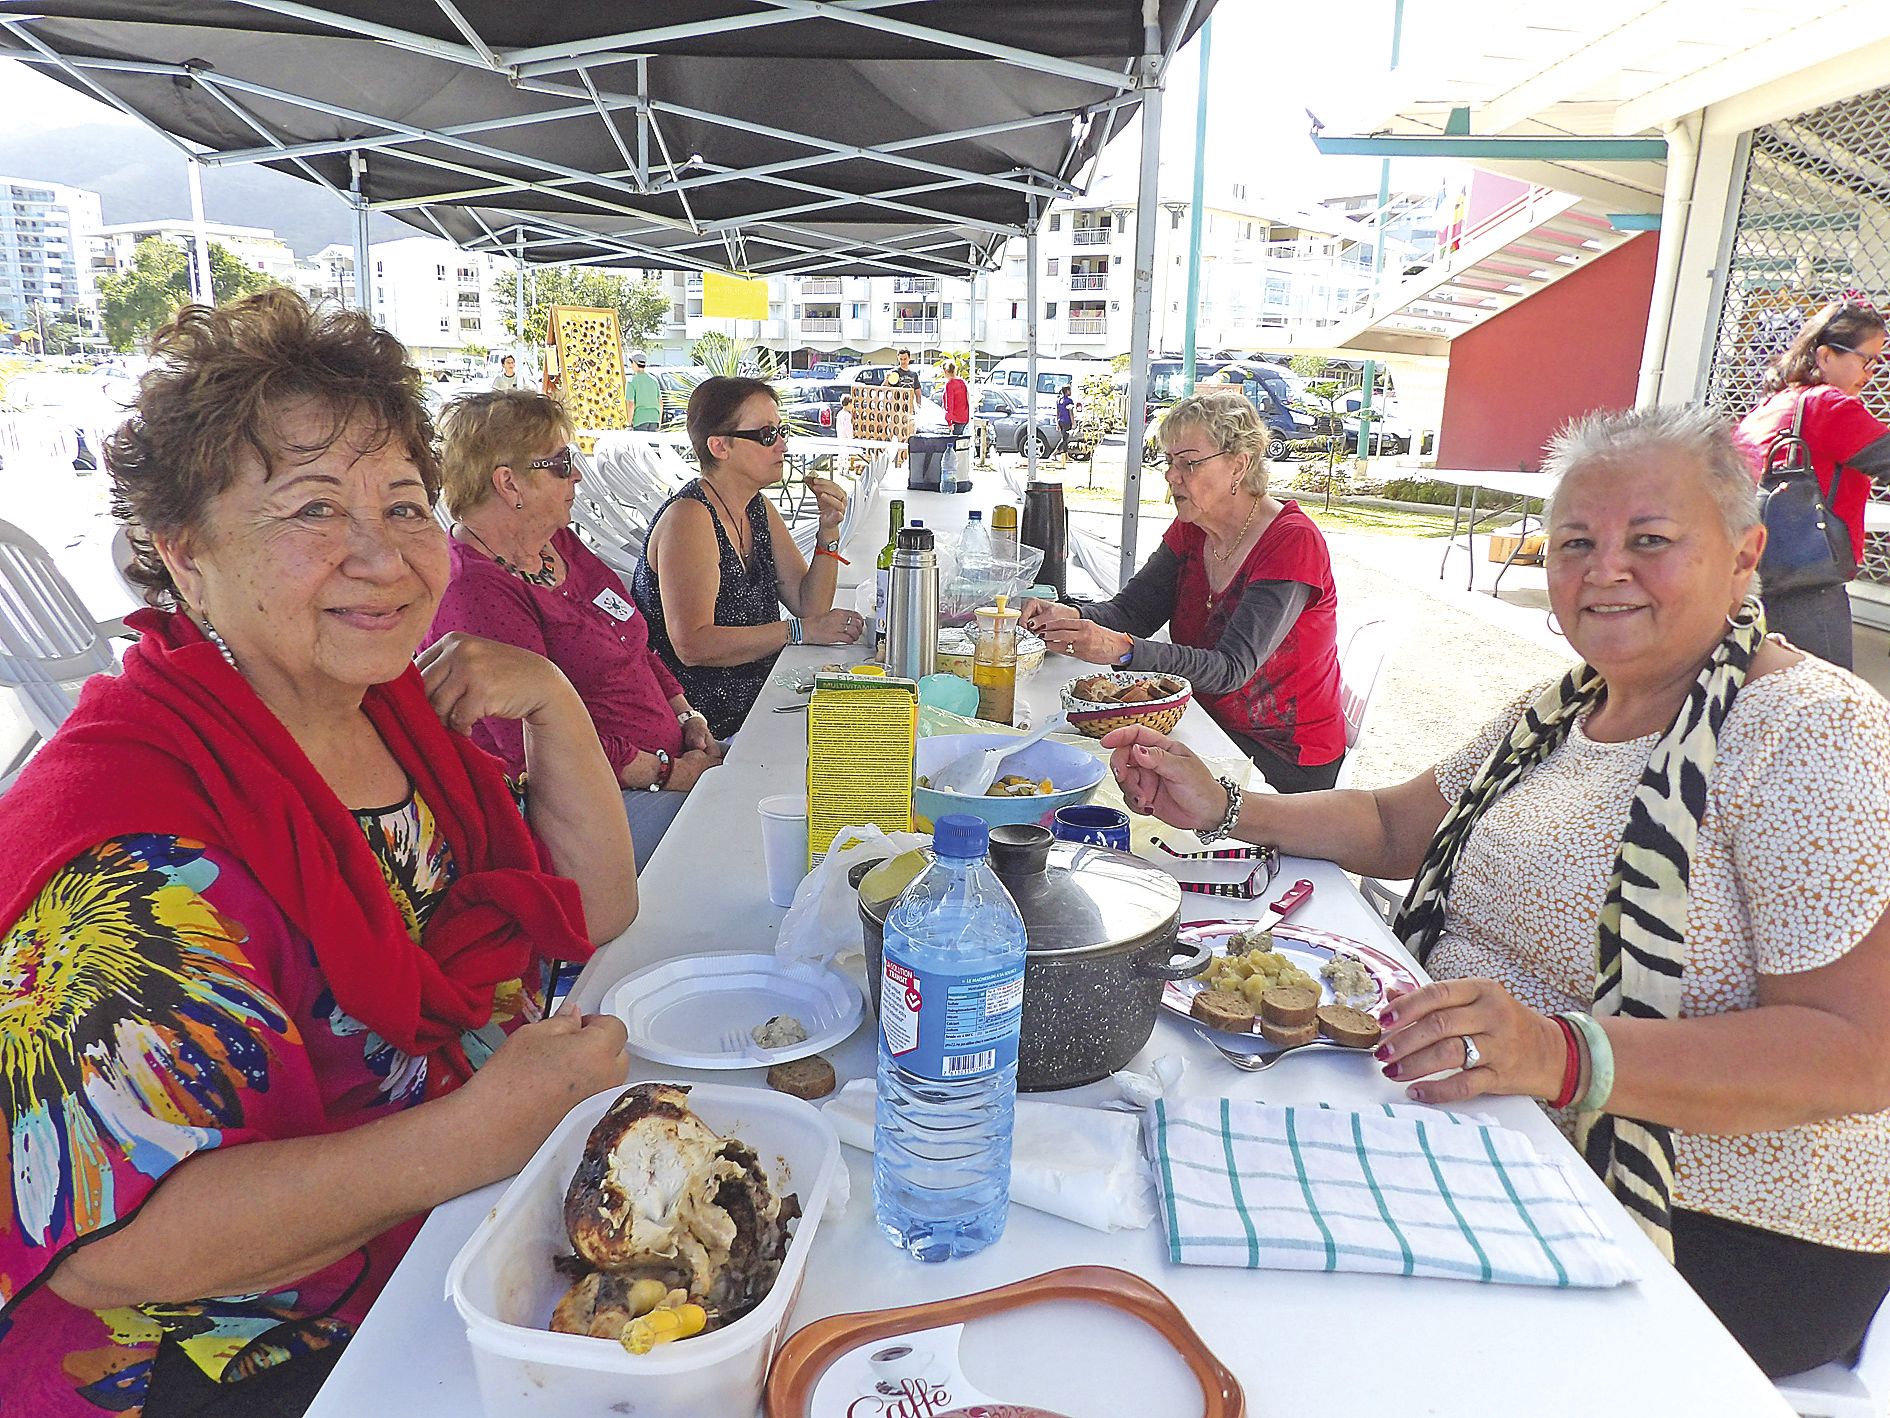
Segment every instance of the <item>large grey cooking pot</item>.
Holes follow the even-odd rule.
[[[1028,936],[1019,1075],[1019,1090],[1036,1091],[1071,1087],[1094,1081],[1126,1065],[1153,1034],[1163,982],[1197,975],[1212,957],[1208,946],[1184,946],[1176,940],[1182,894],[1173,876],[1126,853],[1054,839],[1046,828],[1030,825],[994,827],[990,837],[991,863],[1019,908]],[[884,923],[897,897],[930,859],[919,852],[851,872],[864,927],[870,1000],[878,1016]]]

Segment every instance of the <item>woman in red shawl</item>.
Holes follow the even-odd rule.
[[[107,447],[116,511],[131,524],[149,600],[122,674],[90,681],[75,712],[0,802],[0,1285],[0,1415],[300,1413],[433,1204],[516,1171],[573,1102],[624,1080],[623,1028],[613,1020],[540,1016],[545,973],[627,926],[637,909],[630,843],[616,787],[583,705],[555,667],[515,648],[455,637],[412,662],[448,578],[447,539],[430,511],[440,483],[419,376],[397,341],[356,313],[318,315],[280,289],[216,310],[188,307],[160,334],[132,416]],[[497,763],[462,735],[491,713],[524,719],[532,791],[526,816]]]

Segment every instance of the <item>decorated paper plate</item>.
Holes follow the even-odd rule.
[[[1403,964],[1388,953],[1348,937],[1287,921],[1273,927],[1271,950],[1310,977],[1321,989],[1321,1004],[1346,1004],[1376,1016],[1382,1009],[1389,993],[1413,990],[1422,982]],[[1182,944],[1209,942],[1218,956],[1243,953],[1248,947],[1235,944],[1236,938],[1255,926],[1252,921],[1207,921],[1182,926],[1178,934]],[[1190,1014],[1194,997],[1208,986],[1204,975],[1165,984],[1161,1000],[1162,1006],[1200,1028],[1208,1028]]]

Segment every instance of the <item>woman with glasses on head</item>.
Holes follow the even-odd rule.
[[[1799,427],[1828,506],[1848,531],[1854,560],[1861,556],[1864,534],[1863,514],[1872,481],[1890,482],[1890,430],[1864,406],[1860,394],[1885,359],[1886,324],[1881,314],[1863,301],[1849,299],[1828,305],[1812,316],[1766,373],[1767,398],[1740,422],[1739,433],[1758,467],[1774,438],[1791,431],[1794,419],[1802,411]],[[1848,591],[1842,584],[1763,596],[1768,626],[1801,649],[1847,669],[1852,667],[1853,635]]]
[[[584,544],[569,523],[581,476],[569,441],[573,431],[567,412],[551,398],[527,392],[488,392],[464,397],[449,405],[442,418],[443,496],[453,516],[451,579],[432,622],[428,643],[458,634],[518,646],[550,661],[578,692],[622,792],[639,873],[700,775],[721,761],[722,749],[680,685],[650,646],[649,630],[621,579]],[[472,738],[520,778],[526,763],[525,725],[520,719],[492,715],[469,726]]]
[[[819,529],[811,566],[801,555],[777,509],[761,494],[783,476],[787,434],[772,387],[757,378],[710,377],[698,384],[687,403],[686,424],[702,472],[658,509],[633,586],[636,603],[648,618],[651,642],[721,739],[739,729],[785,645],[851,645],[864,630],[861,615],[833,607],[840,558],[838,536],[848,496],[828,479],[807,478],[818,507]]]
[[[1346,747],[1336,643],[1336,594],[1324,536],[1295,503],[1270,496],[1264,451],[1268,431],[1251,402],[1235,390],[1193,394],[1172,407],[1160,431],[1177,515],[1156,551],[1115,598],[1076,607],[1031,600],[1023,608],[1024,624],[1042,635],[1048,648],[1102,665],[1185,675],[1201,703],[1280,793],[1332,788]],[[1147,638],[1167,623],[1173,644]]]

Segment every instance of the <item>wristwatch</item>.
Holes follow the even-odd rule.
[[[700,719],[707,723],[706,715],[693,707],[687,710],[677,714],[677,722],[681,725],[685,725],[692,719]]]
[[[822,551],[832,554],[837,554],[841,544],[840,536],[836,533],[831,541],[822,540],[817,536],[815,545],[817,551]]]
[[[671,776],[673,767],[673,759],[668,752],[659,748],[653,751],[657,764],[657,775],[654,781],[645,790],[652,793],[663,791]]]

